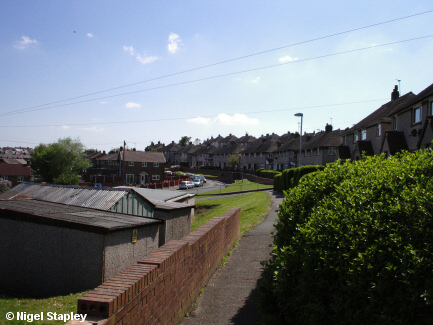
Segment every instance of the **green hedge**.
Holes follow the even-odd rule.
[[[258,173],[257,175],[260,177],[271,179],[274,179],[274,176],[279,174],[282,172],[274,170],[269,170],[261,169]]]
[[[294,168],[284,170],[281,174],[278,171],[275,175],[274,180],[274,190],[279,191],[289,190],[291,188],[297,186],[300,180],[304,175],[321,170],[325,168],[324,166],[314,165],[305,166]]]
[[[429,149],[414,153],[404,153],[388,158],[384,156],[367,157],[359,161],[329,164],[322,172],[304,176],[297,186],[287,192],[278,213],[272,257],[265,265],[264,275],[259,285],[260,305],[265,316],[265,322],[283,324],[433,324],[433,154]]]

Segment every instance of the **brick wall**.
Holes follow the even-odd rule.
[[[180,324],[186,312],[190,310],[195,300],[220,264],[222,257],[226,255],[240,237],[240,208],[232,208],[223,215],[212,219],[181,240],[172,240],[133,265],[121,272],[78,300],[78,313],[85,314],[92,318],[91,324],[123,324]],[[69,325],[82,323],[70,321]]]

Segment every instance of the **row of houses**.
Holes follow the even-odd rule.
[[[245,134],[241,139],[231,134],[226,137],[219,136],[215,138],[211,138],[198,145],[190,143],[183,147],[174,142],[167,145],[160,143],[153,143],[145,149],[149,152],[154,151],[162,153],[168,165],[177,165],[186,160],[191,167],[198,168],[202,166],[224,169],[232,168],[229,163],[229,157],[234,154],[240,157],[239,164],[234,168],[246,171],[253,171],[260,168],[280,170],[298,166],[300,160],[302,165],[324,165],[339,159],[344,160],[348,159],[357,160],[364,154],[369,155],[378,155],[382,153],[390,155],[402,150],[414,151],[430,146],[433,136],[432,116],[433,104],[433,84],[416,95],[412,91],[400,97],[397,85],[392,91],[390,101],[384,104],[350,128],[334,130],[332,126],[327,123],[323,131],[311,133],[304,133],[300,139],[299,133],[287,133],[280,136],[276,134],[266,134],[258,138]]]
[[[20,147],[14,148],[6,147],[4,148],[0,148],[0,178],[7,181],[10,181],[12,186],[15,186],[23,182],[27,182],[31,180],[30,158],[31,153],[33,149],[29,148],[24,148]]]

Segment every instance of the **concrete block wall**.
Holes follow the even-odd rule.
[[[214,218],[180,240],[172,240],[151,253],[144,258],[113,277],[82,297],[78,301],[78,313],[88,315],[92,320],[89,324],[108,324],[112,325],[119,324],[179,324],[183,319],[186,312],[190,310],[195,300],[220,264],[223,257],[228,253],[240,236],[240,208],[232,208],[223,215]],[[69,325],[79,324],[70,320]]]

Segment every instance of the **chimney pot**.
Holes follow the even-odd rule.
[[[395,87],[391,94],[391,101],[393,101],[399,98],[400,95],[398,90],[398,86],[396,84]]]

